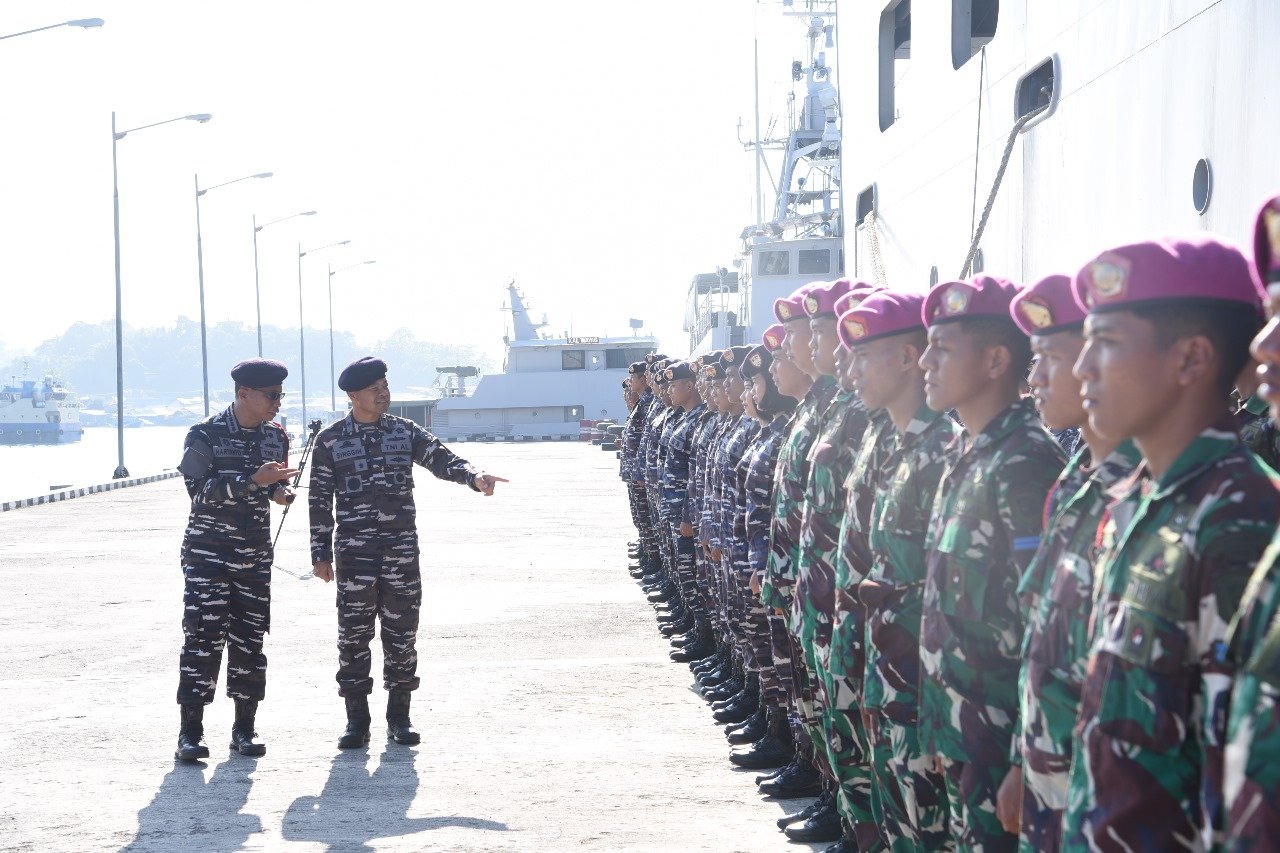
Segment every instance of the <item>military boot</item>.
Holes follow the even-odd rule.
[[[780,830],[784,830],[793,824],[802,823],[820,812],[831,807],[835,800],[834,790],[828,785],[824,785],[822,793],[811,803],[801,811],[778,818],[776,823]]]
[[[730,755],[730,760],[734,765],[749,769],[765,769],[782,767],[794,758],[795,752],[787,725],[785,712],[771,707],[768,712],[768,723],[766,734],[746,748],[733,750]]]
[[[175,761],[192,762],[210,755],[209,750],[203,741],[203,703],[181,703],[180,708],[181,722],[177,748],[175,752]]]
[[[339,739],[338,743],[339,749],[351,749],[366,746],[370,740],[370,729],[371,719],[367,695],[344,696],[346,708],[347,720],[346,729]]]
[[[827,807],[819,811],[804,821],[787,827],[783,831],[789,840],[798,843],[809,843],[830,842],[840,840],[845,832],[834,798]]]
[[[763,703],[760,703],[751,717],[741,723],[728,726],[725,731],[728,742],[732,745],[739,745],[753,743],[765,734],[767,730],[767,710]]]
[[[266,750],[265,744],[255,741],[256,736],[255,723],[257,704],[257,700],[235,699],[235,716],[231,736],[230,749],[244,756],[260,756],[265,754]]]
[[[389,692],[387,711],[388,739],[402,745],[416,745],[420,743],[420,734],[414,729],[409,717],[412,692],[404,690],[393,690]]]
[[[761,783],[758,787],[762,794],[780,798],[790,798],[820,794],[822,787],[822,776],[809,759],[793,766],[786,772],[770,780]],[[839,838],[839,819],[837,813],[835,832],[828,837],[818,837],[802,840],[825,841],[833,841]]]

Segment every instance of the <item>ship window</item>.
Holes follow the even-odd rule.
[[[798,273],[803,274],[827,275],[830,271],[830,250],[825,249],[817,250],[807,250],[801,249],[798,253]]]
[[[881,14],[879,32],[879,119],[881,131],[887,130],[898,118],[896,90],[909,72],[911,39],[911,0],[893,0]]]
[[[876,189],[874,184],[861,191],[857,196],[855,208],[856,224],[860,224],[864,221],[866,216],[876,210]]]
[[[585,351],[581,350],[566,350],[562,352],[562,370],[570,370],[585,369],[586,363]]]
[[[1202,158],[1196,162],[1193,174],[1193,203],[1198,213],[1204,214],[1209,206],[1212,190],[1212,172],[1210,164],[1207,158]]]
[[[1022,77],[1017,84],[1016,95],[1016,120],[1045,107],[1045,115],[1053,111],[1057,98],[1056,83],[1057,71],[1054,57],[1050,57]],[[1042,116],[1032,121],[1038,121]]]
[[[993,39],[997,27],[999,12],[999,0],[952,0],[952,56],[953,68],[958,69],[974,56]]]
[[[780,276],[789,274],[789,252],[784,251],[763,251],[758,254],[758,269],[757,274],[763,276]]]

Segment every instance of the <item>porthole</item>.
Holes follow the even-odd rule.
[[[1211,200],[1212,190],[1212,169],[1208,158],[1201,158],[1196,163],[1193,174],[1193,203],[1198,213],[1202,215],[1206,212]]]

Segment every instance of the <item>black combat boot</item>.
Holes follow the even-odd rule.
[[[184,762],[193,762],[199,759],[209,757],[209,750],[203,741],[203,703],[180,703],[181,722],[177,748],[175,752],[175,759]]]
[[[833,797],[828,806],[802,822],[786,827],[783,831],[789,840],[798,843],[809,843],[830,842],[840,840],[844,833],[841,819]]]
[[[859,845],[854,831],[845,826],[842,835],[836,843],[824,849],[821,853],[859,853]]]
[[[404,690],[391,690],[388,696],[387,714],[388,739],[402,745],[416,745],[420,743],[420,735],[413,727],[409,717],[411,698],[411,692]]]
[[[347,718],[347,725],[345,731],[339,738],[338,745],[340,749],[352,749],[366,746],[370,740],[370,729],[371,719],[367,695],[344,696]]]
[[[760,792],[768,796],[787,798],[815,795],[820,794],[822,787],[822,777],[811,761],[806,760],[774,778],[758,785]],[[839,838],[838,814],[836,818],[835,834],[830,836],[803,840],[824,841],[833,841]]]
[[[730,755],[730,760],[734,765],[749,769],[765,769],[782,767],[792,760],[795,754],[786,720],[786,712],[771,708],[768,712],[769,719],[766,734],[744,749],[733,750]]]
[[[752,685],[748,685],[732,703],[719,709],[714,713],[713,718],[716,722],[734,724],[742,722],[750,718],[756,713],[759,703],[758,694]]]
[[[762,702],[757,707],[755,713],[745,721],[727,727],[725,733],[729,743],[733,745],[737,745],[753,743],[765,734],[767,730],[767,710]]]
[[[235,717],[231,735],[230,750],[245,756],[260,756],[266,753],[266,745],[256,741],[255,721],[257,706],[257,700],[235,699]]]
[[[830,785],[825,785],[822,793],[811,803],[800,811],[777,819],[776,823],[780,830],[784,830],[793,824],[802,823],[820,812],[830,807],[835,801],[834,791]]]

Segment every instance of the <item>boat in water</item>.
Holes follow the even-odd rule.
[[[937,283],[987,272],[1030,283],[1053,273],[1074,274],[1088,258],[1108,247],[1153,236],[1211,231],[1249,248],[1256,211],[1264,198],[1280,190],[1280,159],[1273,155],[1280,128],[1271,82],[1280,78],[1280,4],[1253,0],[1100,0],[1088,3],[1046,3],[1039,0],[894,0],[838,4],[813,0],[781,0],[782,24],[795,27],[807,46],[791,62],[795,88],[787,103],[788,134],[756,139],[745,143],[774,185],[773,214],[742,230],[733,266],[695,277],[686,298],[685,323],[691,354],[755,340],[773,322],[772,301],[803,284],[845,276],[901,290],[922,292]]]
[[[627,414],[621,386],[630,364],[657,350],[657,340],[653,336],[636,334],[624,337],[576,336],[554,337],[541,332],[548,322],[533,323],[523,297],[513,282],[507,287],[511,320],[511,332],[503,337],[506,350],[503,372],[480,376],[469,392],[443,394],[430,413],[430,430],[441,439],[520,440],[577,440],[585,427],[602,420],[623,421]]]
[[[0,444],[53,444],[79,441],[82,437],[79,401],[71,391],[51,376],[41,380],[15,379],[0,388]]]

